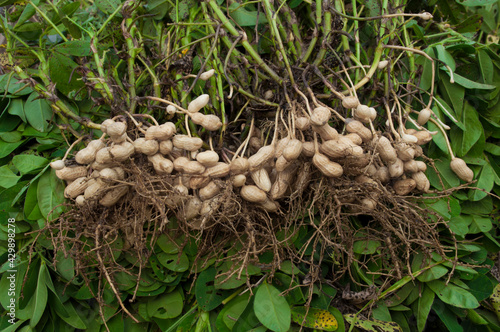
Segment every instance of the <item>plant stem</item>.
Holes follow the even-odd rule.
[[[325,8],[324,12],[323,33],[323,38],[322,45],[318,53],[314,62],[314,65],[317,66],[321,63],[324,58],[326,54],[326,50],[325,43],[329,43],[331,30],[332,26],[332,17],[331,12],[327,9],[329,8]],[[324,2],[329,6],[328,2]]]
[[[255,61],[258,65],[264,69],[271,77],[274,80],[280,85],[283,83],[283,79],[272,70],[262,59],[249,42],[243,38],[242,45],[249,54]],[[234,36],[239,36],[240,34],[236,29],[230,22],[223,12],[220,10],[219,6],[215,0],[208,0],[208,3],[216,15],[221,21],[224,26],[227,30],[230,33]]]
[[[276,20],[276,14],[269,0],[263,0],[263,2],[265,9],[267,19],[271,26],[271,32],[274,38],[277,42],[278,49],[281,54],[290,79],[291,85],[295,84],[293,74],[289,62],[288,58],[286,53],[277,27]]]
[[[137,45],[135,45],[134,37],[136,28],[134,22],[134,17],[128,17],[122,24],[122,32],[125,38],[126,43],[128,51],[127,66],[128,64],[128,79],[129,101],[129,110],[132,114],[135,113],[136,103],[136,83],[134,67],[135,63],[135,59],[139,50]],[[131,5],[134,3],[132,1]]]
[[[18,66],[14,66],[13,68],[17,75],[22,79],[30,81],[33,87],[41,96],[49,101],[55,113],[62,117],[66,117],[70,118],[79,123],[89,128],[98,129],[102,128],[100,124],[93,123],[90,119],[86,119],[81,117],[77,115],[69,109],[67,105],[63,102],[56,96],[48,91],[46,87],[39,83],[34,80],[28,75]]]

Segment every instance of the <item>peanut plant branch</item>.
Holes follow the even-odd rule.
[[[242,41],[242,45],[249,54],[255,61],[258,65],[264,69],[264,71],[268,73],[271,78],[281,85],[283,83],[283,79],[273,70],[267,65],[247,40],[243,39]],[[226,30],[234,36],[239,36],[240,34],[237,29],[233,26],[225,15],[221,10],[219,6],[215,0],[207,0],[210,6],[214,12],[216,16],[220,19]]]
[[[22,79],[30,81],[33,87],[38,94],[49,101],[55,113],[62,117],[67,117],[89,128],[96,129],[100,129],[101,125],[93,122],[89,119],[83,118],[77,115],[69,109],[67,105],[63,102],[56,96],[47,90],[47,88],[42,85],[34,80],[28,75],[18,66],[14,66],[13,68],[17,75]]]
[[[277,42],[278,49],[281,54],[286,68],[288,73],[291,84],[293,85],[295,82],[291,68],[289,62],[288,57],[285,51],[283,44],[277,25],[277,17],[273,7],[272,6],[270,0],[263,0],[264,5],[267,19],[271,26],[271,32]]]

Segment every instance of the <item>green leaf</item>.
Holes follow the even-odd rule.
[[[217,272],[217,276],[215,280],[215,288],[220,289],[233,289],[237,288],[246,283],[247,279],[245,271],[242,272],[240,278],[238,278],[239,272],[235,272],[235,269],[238,270],[238,267],[234,267],[230,262],[225,262],[218,268]],[[228,273],[232,273],[232,274],[228,279]]]
[[[493,81],[493,76],[494,72],[493,63],[491,59],[486,51],[482,49],[481,49],[479,50],[478,51],[478,58],[482,76],[485,83],[492,83]]]
[[[82,34],[79,27],[69,19],[72,17],[75,12],[80,8],[80,4],[77,2],[70,2],[63,6],[59,12],[61,21],[68,30],[68,31],[75,40],[81,38]],[[87,50],[90,52],[90,48]]]
[[[417,277],[418,280],[422,282],[427,282],[433,280],[439,279],[440,278],[448,273],[448,269],[445,267],[441,265],[436,265],[423,272],[422,274]]]
[[[7,188],[5,189],[10,188],[16,184],[18,184],[17,183],[21,177],[14,174],[10,168],[6,165],[5,165],[1,167],[0,168],[0,187]]]
[[[22,155],[17,155],[13,157],[12,161],[14,166],[19,170],[22,175],[30,173],[46,166],[49,162],[49,160],[40,156],[32,155],[20,154]]]
[[[11,115],[7,112],[3,112],[2,116],[0,116],[0,132],[9,132],[15,129],[22,121],[19,117]],[[0,105],[0,110],[2,106],[3,105]]]
[[[47,101],[44,99],[36,99],[40,96],[35,92],[30,95],[26,101],[24,106],[24,110],[28,123],[39,132],[48,132],[50,126],[48,122],[50,121],[53,115],[51,108]]]
[[[468,309],[467,310],[467,318],[475,324],[480,325],[488,325],[488,321],[485,319],[479,314],[478,314],[476,310]]]
[[[447,65],[454,71],[456,67],[454,58],[453,57],[444,47],[442,44],[439,44],[434,47],[436,51],[438,59]]]
[[[90,46],[90,41],[86,40],[73,40],[57,44],[54,48],[54,50],[59,53],[68,55],[77,56],[90,56],[92,53]]]
[[[117,8],[122,5],[121,1],[119,0],[97,0],[96,2],[95,0],[95,5],[103,12],[106,14],[112,14],[116,9]],[[116,17],[122,17],[121,13],[119,11]]]
[[[292,305],[297,304],[303,304],[305,300],[304,296],[297,278],[293,278],[289,275],[283,273],[277,272],[273,278],[273,285],[281,292],[286,292],[285,297],[288,303]],[[336,293],[336,289],[334,289],[327,285],[322,285],[321,291],[317,291],[313,296],[311,303],[312,306],[319,307],[326,310],[328,308],[332,298],[333,298]]]
[[[158,238],[156,243],[161,249],[163,251],[168,254],[174,254],[178,253],[180,246],[179,244],[172,240],[167,235],[163,234],[161,234]],[[182,235],[179,239],[183,242],[184,238]]]
[[[175,291],[155,297],[155,298],[147,302],[147,309],[149,317],[156,317],[162,319],[173,318],[178,316],[182,313],[183,303],[183,299],[181,294],[177,289]]]
[[[56,269],[58,274],[62,276],[65,280],[69,281],[73,281],[73,280],[75,276],[75,262],[73,258],[71,257],[64,257],[64,254],[62,250],[57,252],[56,259]]]
[[[170,270],[176,272],[182,272],[186,271],[189,267],[189,260],[187,256],[184,252],[180,256],[177,254],[168,254],[161,252],[156,255],[157,258],[160,263],[161,264]]]
[[[432,308],[433,310],[438,316],[448,329],[448,331],[458,332],[462,332],[463,330],[462,326],[458,323],[457,318],[458,318],[443,302],[438,299],[435,299]]]
[[[291,313],[292,321],[304,327],[309,328],[325,331],[337,331],[339,325],[334,315],[333,315],[328,311],[312,307],[308,308],[302,306],[292,308]]]
[[[29,185],[24,202],[24,211],[25,217],[26,215],[29,220],[37,220],[43,217],[40,212],[37,201],[38,201],[37,194],[37,189],[38,181],[34,181]]]
[[[294,8],[300,5],[303,1],[304,0],[289,0],[288,2],[288,6],[293,9]]]
[[[228,303],[224,307],[217,316],[216,325],[219,331],[231,331],[239,318],[244,311],[248,305],[250,301],[249,302],[250,293],[246,291],[246,293],[233,299]]]
[[[66,55],[61,54],[57,52],[53,52],[49,58],[49,74],[52,81],[56,83],[56,87],[61,93],[75,100],[81,100],[86,97],[87,91],[86,93],[85,85],[80,74],[75,70],[79,65]]]
[[[401,304],[410,294],[414,287],[415,287],[413,283],[409,282],[411,283],[407,283],[399,289],[400,290],[392,295],[392,296],[385,300],[385,305],[388,307],[392,307]]]
[[[468,234],[469,228],[470,220],[465,219],[462,215],[457,215],[459,216],[453,216],[450,220],[448,224],[451,230],[452,231],[457,235],[463,237]]]
[[[35,294],[35,302],[34,307],[30,321],[30,325],[33,329],[37,325],[41,318],[45,310],[47,303],[48,293],[46,283],[46,275],[45,270],[47,269],[46,265],[44,261],[42,261],[40,267],[38,278],[37,286]]]
[[[466,201],[462,203],[462,213],[474,215],[474,214],[481,215],[490,214],[493,209],[493,202],[491,197],[489,196],[488,196],[483,199],[477,202]]]
[[[329,307],[328,311],[334,316],[338,324],[338,327],[337,332],[345,332],[345,325],[344,318],[341,312],[337,308],[333,307]]]
[[[230,294],[229,291],[215,289],[214,283],[216,272],[215,267],[211,267],[201,272],[196,281],[195,289],[195,293],[196,299],[200,307],[205,311],[210,311],[214,309],[219,306],[226,297]]]
[[[443,99],[438,96],[435,99],[436,103],[441,111],[451,120],[461,129],[464,131],[465,127],[462,123],[458,121],[458,119],[457,115],[452,109]]]
[[[311,306],[324,310],[328,310],[333,299],[337,293],[337,289],[325,284],[321,284],[321,288],[318,287],[318,291],[313,294],[313,298],[311,302]],[[290,304],[301,304],[305,302],[305,298],[302,292],[298,292],[300,289],[300,287],[297,287],[293,290],[298,293],[295,297],[293,302],[289,301]],[[287,291],[287,287],[279,290],[283,292]],[[298,283],[294,283],[293,286],[298,285]],[[275,281],[273,278],[273,282]]]
[[[425,326],[428,319],[428,316],[432,307],[433,301],[434,303],[435,293],[428,287],[424,286],[422,293],[422,296],[418,299],[416,312],[417,318],[417,327],[419,332],[424,331]]]
[[[447,155],[449,155],[449,152],[447,146],[446,139],[443,134],[435,124],[431,122],[428,122],[427,126],[430,131],[437,131],[437,134],[433,135],[432,140],[432,141],[441,151]],[[435,113],[439,112],[439,108],[435,103],[432,108],[433,112]]]
[[[497,0],[456,0],[457,2],[458,3],[464,6],[483,6],[497,2]]]
[[[18,142],[22,139],[22,135],[20,132],[16,131],[12,131],[10,132],[6,132],[0,133],[0,139],[1,139],[8,143],[14,143]]]
[[[472,217],[472,221],[469,227],[469,233],[471,234],[475,234],[483,232],[487,232],[491,230],[492,226],[492,223],[490,218],[480,217],[482,216],[473,215]]]
[[[403,332],[400,326],[395,322],[388,322],[382,321],[375,319],[369,319],[358,317],[354,314],[345,314],[344,317],[349,324],[353,325],[357,328],[370,332],[377,332],[381,331],[394,332]]]
[[[147,3],[147,10],[148,14],[153,15],[154,20],[160,20],[166,15],[169,10],[171,10],[171,5],[168,0],[148,0]]]
[[[64,202],[64,198],[63,194],[64,190],[64,186],[61,180],[58,179],[55,174],[55,171],[51,169],[49,172],[45,172],[40,178],[39,183],[37,189],[37,194],[39,207],[42,214],[44,218],[48,218],[50,215],[50,219],[56,218],[62,211],[62,206],[56,207]]]
[[[236,23],[241,26],[249,26],[253,27],[259,24],[264,24],[268,22],[265,15],[261,12],[260,14],[258,11],[250,11],[248,10],[240,4],[234,1],[229,7],[229,14]]]
[[[434,291],[441,301],[459,308],[469,309],[473,309],[479,307],[479,303],[475,297],[469,292],[462,288],[450,283],[447,286],[442,280],[434,280],[427,282],[427,285]]]
[[[280,270],[283,272],[289,275],[297,274],[301,272],[300,271],[299,268],[294,265],[290,260],[286,260],[282,262],[281,261]]]
[[[23,122],[27,122],[26,116],[24,110],[24,101],[21,99],[12,99],[8,107],[8,112],[9,114],[19,116]]]
[[[423,64],[422,74],[420,78],[420,82],[419,86],[421,89],[426,91],[430,89],[432,81],[432,62],[426,58],[425,57],[421,57]],[[436,58],[434,53],[433,48],[428,48],[424,51],[432,58]]]
[[[18,21],[14,27],[14,29],[20,25],[24,23],[32,17],[36,12],[35,8],[30,4],[28,2],[24,8],[23,12],[22,12],[20,17],[19,17]],[[32,1],[34,5],[38,5],[39,1],[40,0],[34,0]]]
[[[485,274],[481,274],[472,280],[467,280],[465,282],[469,288],[468,291],[474,295],[478,301],[482,301],[486,299],[491,296],[494,290],[495,286],[491,279],[484,275]]]
[[[256,316],[254,310],[254,302],[255,296],[251,296],[249,302],[244,311],[243,311],[233,327],[233,331],[251,331],[258,326],[262,327],[262,326]],[[264,326],[264,331],[268,331],[267,330]]]
[[[500,156],[500,146],[492,143],[486,142],[484,150],[496,156]]]
[[[478,201],[486,197],[488,192],[492,191],[494,184],[494,179],[496,175],[495,171],[489,163],[486,163],[482,168],[480,175],[478,177],[477,187],[485,190],[486,192],[478,190],[471,189],[469,192],[469,199],[472,201]]]
[[[475,82],[456,73],[454,73],[454,79],[455,83],[460,85],[468,89],[481,89],[485,90],[494,89],[495,87],[494,85],[486,84]]]
[[[386,321],[390,321],[392,320],[390,312],[387,306],[381,301],[379,302],[378,302],[376,307],[372,311],[372,317],[379,320]]]
[[[361,240],[359,241],[355,241],[353,245],[353,251],[358,254],[368,255],[373,254],[376,252],[379,247],[381,247],[381,243],[380,241],[372,240]]]
[[[291,321],[291,311],[289,305],[286,300],[275,287],[265,282],[259,286],[256,292],[254,303],[254,308],[255,314],[260,322],[269,329],[276,332],[285,332],[289,330]]]
[[[439,83],[440,88],[443,93],[447,95],[447,100],[453,107],[453,114],[455,114],[458,119],[462,118],[463,109],[465,94],[465,89],[459,85],[449,82],[449,80],[441,80]],[[464,124],[460,123],[462,126]]]
[[[479,32],[480,29],[483,22],[483,17],[479,14],[472,14],[474,15],[469,15],[462,21],[455,25],[454,30],[462,34],[464,34],[468,32],[471,33],[475,33]],[[457,46],[457,44],[452,45],[446,48],[452,48],[452,46]],[[471,53],[475,51],[475,49],[474,48],[471,52]]]
[[[450,134],[451,142],[453,150],[457,155],[459,157],[464,157],[467,153],[478,140],[481,136],[483,129],[482,125],[479,119],[477,111],[468,103],[464,104],[463,117],[463,122],[465,126],[465,130],[458,129],[457,127],[453,127]]]

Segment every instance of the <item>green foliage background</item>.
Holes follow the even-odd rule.
[[[266,271],[256,266],[249,267],[247,276],[231,277],[225,284],[214,276],[231,270],[228,264],[192,266],[197,253],[196,242],[189,240],[180,253],[184,238],[173,241],[162,235],[138,285],[133,276],[119,271],[114,277],[127,307],[140,321],[139,325],[123,313],[109,285],[90,279],[91,290],[80,276],[75,275],[75,261],[61,252],[55,257],[51,242],[37,231],[64,211],[63,183],[57,179],[48,165],[51,160],[62,157],[74,137],[117,112],[117,105],[141,113],[155,112],[136,102],[135,96],[170,94],[185,105],[197,94],[208,90],[215,110],[224,117],[227,105],[222,102],[229,91],[223,65],[228,46],[211,50],[211,43],[199,40],[214,33],[210,18],[219,19],[227,15],[246,33],[253,49],[263,57],[273,59],[273,39],[269,30],[262,30],[259,42],[255,44],[255,28],[270,24],[259,2],[193,1],[189,0],[167,1],[154,0],[130,2],[124,8],[120,0],[72,1],[2,1],[0,5],[7,6],[0,23],[7,38],[6,53],[2,54],[3,73],[0,77],[0,205],[0,303],[6,312],[11,297],[5,290],[10,287],[8,270],[16,269],[16,324],[9,323],[7,315],[2,315],[0,326],[4,331],[34,331],[106,330],[103,317],[110,331],[297,331],[301,326],[329,331],[343,331],[345,326],[372,331],[420,331],[437,329],[455,331],[500,331],[500,289],[498,285],[498,200],[487,193],[500,194],[500,63],[498,38],[500,0],[358,1],[356,9],[347,1],[331,1],[333,7],[354,16],[353,10],[365,9],[361,16],[376,16],[403,5],[406,12],[418,13],[425,9],[435,15],[431,23],[414,18],[394,22],[394,30],[404,45],[422,50],[437,61],[434,113],[450,127],[448,135],[453,151],[474,170],[477,189],[450,190],[461,185],[449,168],[450,157],[445,138],[440,131],[427,148],[427,156],[434,159],[440,178],[431,167],[427,173],[433,188],[449,192],[430,201],[425,204],[448,222],[448,228],[442,228],[443,246],[459,259],[459,265],[453,265],[436,254],[428,261],[422,253],[414,253],[411,271],[415,278],[405,277],[378,294],[370,315],[346,314],[331,304],[342,295],[328,283],[313,286],[310,314],[304,310],[308,295],[304,288],[296,287],[284,297],[277,295],[291,286],[299,286],[307,273],[307,266],[296,266],[285,260],[272,280],[266,280]],[[343,30],[349,34],[360,33],[358,46],[343,39],[341,47],[352,47],[352,53],[362,64],[371,64],[375,56],[390,56],[388,49],[377,55],[375,26],[347,19]],[[175,69],[160,76],[154,74],[169,58],[161,58],[170,52],[174,61],[187,60],[194,76],[199,72],[204,59],[213,56],[204,69],[215,68],[218,74],[206,83],[197,83],[190,92],[176,84],[183,71]],[[402,63],[416,70],[398,69],[388,80],[395,86],[414,77],[420,90],[429,92],[432,77],[430,61],[419,55],[403,52]],[[290,0],[272,4],[297,13],[311,28],[316,14],[312,5],[319,6],[322,1]],[[358,268],[358,274],[341,282],[355,290],[362,290],[354,283],[382,286]],[[358,256],[375,254],[380,243],[361,240],[353,243]],[[327,56],[313,36],[309,62],[322,61]],[[133,258],[121,250],[123,243],[116,241],[116,260],[125,266],[133,264]],[[15,225],[15,262],[9,257],[10,225]],[[298,44],[291,42],[285,46],[291,58],[297,59]],[[247,278],[259,283],[252,295],[245,291]],[[251,50],[240,43],[234,52],[243,52],[252,63]],[[450,230],[461,241],[455,251],[448,237]],[[233,88],[242,94],[249,91],[240,78]],[[100,308],[93,293],[102,288],[104,306]],[[308,229],[295,240],[297,247],[307,242]],[[292,34],[304,34],[305,27],[291,24]],[[326,261],[325,271],[335,265],[334,257]],[[111,77],[117,86],[111,87],[101,79]],[[195,47],[201,56],[182,58],[189,55]],[[135,39],[127,38],[121,29],[126,29]],[[167,51],[166,41],[171,38],[173,47]],[[134,303],[127,302],[137,289]],[[261,98],[256,90],[251,99]],[[449,82],[452,69],[455,83]],[[385,81],[381,73],[375,79]],[[439,130],[432,123],[429,130]]]

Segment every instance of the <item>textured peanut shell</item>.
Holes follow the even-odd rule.
[[[256,203],[263,202],[267,200],[267,197],[266,192],[258,188],[257,186],[253,185],[246,185],[241,188],[240,194],[243,199],[249,202]]]
[[[471,182],[474,178],[474,174],[472,170],[468,167],[464,160],[463,160],[459,158],[456,158],[451,161],[450,166],[450,167],[455,174],[462,180],[466,182]]]
[[[64,167],[63,169],[57,170],[55,171],[56,175],[59,179],[64,180],[72,181],[85,176],[87,175],[87,171],[86,167],[82,166],[77,166],[73,167]]]
[[[318,153],[316,153],[313,157],[313,163],[325,176],[330,177],[340,177],[343,173],[343,171],[342,166],[337,163],[330,161],[328,157],[322,154]]]

